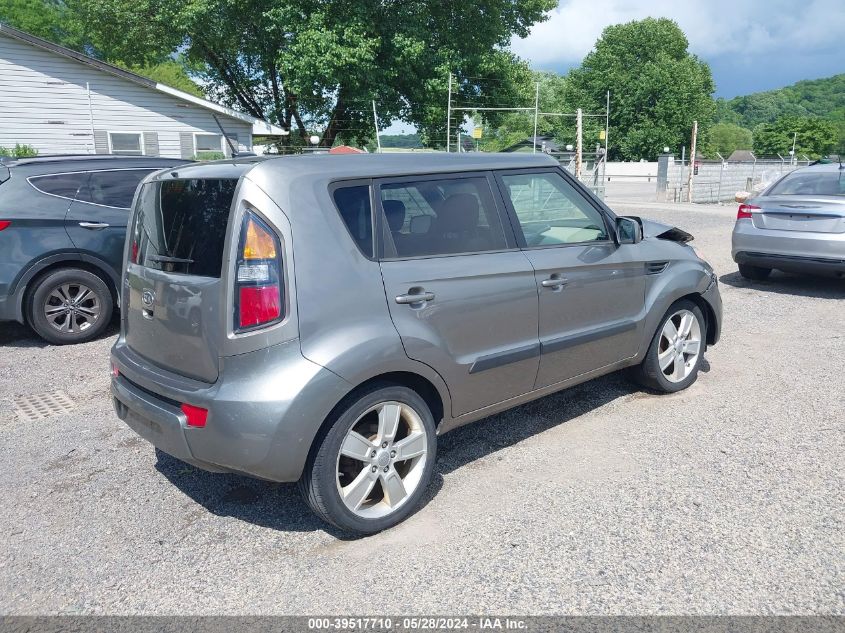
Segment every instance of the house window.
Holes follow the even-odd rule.
[[[141,133],[110,133],[109,134],[110,151],[112,154],[127,155],[143,155],[143,146]]]
[[[222,135],[218,134],[194,134],[195,146],[195,154],[197,159],[204,160],[210,160],[219,159],[224,157]]]

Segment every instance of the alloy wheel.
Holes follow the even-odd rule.
[[[373,519],[387,516],[406,503],[420,485],[426,464],[428,439],[422,420],[415,410],[407,404],[396,401],[387,401],[370,408],[358,418],[347,433],[341,445],[337,461],[337,488],[344,505],[357,516]]]
[[[665,378],[670,382],[677,383],[687,378],[696,366],[701,350],[701,326],[695,314],[689,310],[683,309],[675,313],[667,319],[662,329],[658,349],[658,364]]]
[[[99,319],[101,312],[101,303],[98,294],[87,286],[80,283],[65,283],[54,288],[48,296],[43,308],[43,312],[50,326],[61,333],[78,333],[87,330]]]

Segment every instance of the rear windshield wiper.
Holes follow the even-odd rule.
[[[190,264],[195,262],[195,260],[187,258],[172,257],[166,256],[156,255],[152,255],[154,256],[149,256],[145,259],[158,263],[179,263]]]

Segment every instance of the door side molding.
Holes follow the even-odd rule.
[[[539,355],[540,351],[540,342],[478,357],[469,368],[469,373],[473,374],[503,366],[511,363],[533,358]]]
[[[578,334],[542,341],[540,345],[541,349],[541,354],[551,353],[608,337],[620,334],[636,329],[637,325],[635,321],[627,320],[618,323],[586,331]]]

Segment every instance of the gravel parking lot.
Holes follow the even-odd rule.
[[[294,487],[199,471],[156,452],[115,418],[109,401],[107,355],[115,333],[87,345],[63,348],[46,346],[20,325],[0,324],[0,429],[3,475],[0,485],[0,613],[221,614],[396,614],[401,613],[630,614],[845,614],[845,433],[845,281],[792,277],[776,273],[765,283],[744,282],[729,257],[734,208],[638,203],[615,203],[618,212],[650,217],[686,228],[720,275],[726,317],[721,343],[708,351],[706,369],[692,389],[669,397],[643,393],[618,374],[602,378],[453,432],[441,439],[434,483],[423,509],[398,528],[363,540],[349,540],[325,527],[310,514]],[[28,422],[16,414],[14,400],[20,396],[63,390],[75,403],[71,412]]]

